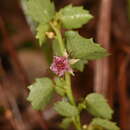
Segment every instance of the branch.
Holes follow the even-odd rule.
[[[110,42],[110,38],[111,24],[111,7],[112,1],[110,0],[101,0],[101,4],[100,8],[99,19],[97,30],[97,41],[102,44],[102,46],[108,50],[109,50],[110,44],[109,46]],[[94,85],[94,89],[96,92],[104,94],[106,96],[107,96],[108,88],[109,75],[109,71],[108,58],[104,58],[103,60],[98,60],[95,65],[95,74]]]
[[[0,29],[2,33],[3,37],[3,41],[4,41],[3,47],[7,53],[8,53],[12,60],[14,64],[15,68],[16,71],[20,78],[24,83],[25,85],[29,84],[29,81],[25,71],[24,70],[19,60],[16,52],[14,48],[14,45],[11,40],[10,40],[4,24],[2,17],[0,15]]]

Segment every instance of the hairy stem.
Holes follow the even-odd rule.
[[[65,85],[66,94],[68,98],[70,103],[75,106],[76,106],[76,105],[72,91],[71,86],[71,77],[69,73],[67,71],[65,74],[66,87]],[[65,55],[66,50],[64,46],[64,44],[61,33],[60,29],[55,25],[53,25],[57,23],[50,23],[50,24],[52,28],[56,34],[56,37],[59,43],[61,51],[63,56]],[[77,130],[82,130],[80,120],[80,115],[77,116],[73,118],[73,122]]]
[[[76,105],[72,91],[71,86],[71,77],[69,73],[66,73],[65,76],[66,86],[65,90],[66,88],[66,93],[68,98],[69,98],[70,103],[75,106],[76,106]],[[81,130],[80,116],[79,114],[78,116],[76,116],[73,120],[73,122],[74,124],[77,129],[77,130]]]
[[[69,98],[70,103],[75,106],[76,106],[76,105],[72,91],[71,86],[71,77],[69,73],[66,73],[65,76],[66,86],[65,90],[66,88],[66,93],[68,98]],[[78,130],[82,130],[81,127],[80,119],[80,115],[76,116],[73,120],[73,122],[75,126],[77,129]]]
[[[50,23],[50,24],[52,28],[56,34],[57,39],[59,42],[60,47],[62,55],[64,56],[65,49],[64,44],[62,38],[62,36],[60,30],[53,24],[55,23]]]
[[[74,105],[76,105],[74,99],[72,92],[71,85],[71,78],[69,73],[66,73],[65,75],[66,85],[66,89],[65,87],[66,91],[66,92],[71,104]]]

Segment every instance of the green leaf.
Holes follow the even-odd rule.
[[[34,33],[36,29],[37,23],[34,21],[33,20],[31,17],[31,16],[28,15],[28,10],[27,6],[28,4],[28,0],[20,0],[22,9],[23,9],[23,14],[24,12],[25,16],[27,22],[30,27],[31,31]]]
[[[83,25],[90,21],[91,18],[92,20],[93,16],[89,13],[90,12],[84,9],[83,8],[82,6],[76,7],[72,7],[74,6],[70,5],[68,6],[67,6],[61,9],[57,15],[58,18],[61,22],[64,28],[70,29],[74,29],[82,27],[82,25]]]
[[[39,26],[37,28],[37,32],[36,37],[39,41],[40,47],[46,40],[46,34],[45,34],[48,30],[49,32],[50,27],[49,24],[39,24]]]
[[[34,20],[39,23],[48,23],[53,17],[55,13],[55,8],[53,3],[49,0],[27,0],[27,14],[31,16],[33,20]]]
[[[45,108],[45,107],[49,102],[52,97],[53,93],[53,85],[52,81],[48,78],[40,78],[35,80],[37,81],[33,84],[29,86],[30,92],[28,97],[27,100],[30,101],[34,109],[40,110]]]
[[[77,116],[78,115],[78,111],[76,107],[72,105],[67,102],[63,101],[61,101],[57,103],[54,105],[54,108],[59,114],[63,116],[70,117]]]
[[[48,40],[44,42],[47,43],[43,45],[45,46],[42,46],[41,51],[42,49],[43,54],[45,57],[45,58],[49,65],[52,64],[53,58],[53,54],[52,45],[50,41]]]
[[[54,40],[53,41],[53,51],[55,56],[62,56],[62,53],[57,39],[56,39]]]
[[[71,124],[72,123],[72,119],[70,118],[66,118],[64,119],[63,119],[60,125],[60,127],[66,130],[68,130],[68,128]]]
[[[65,91],[64,87],[66,84],[65,80],[64,80],[61,78],[56,78],[55,81],[55,90],[59,95],[64,96],[65,95]]]
[[[102,95],[95,93],[91,93],[93,94],[90,94],[85,98],[86,102],[86,110],[92,114],[94,116],[103,118],[107,119],[111,119],[112,118],[113,110],[112,110],[107,102],[107,101]]]
[[[79,60],[79,61],[72,65],[72,68],[80,71],[81,72],[83,72],[85,65],[87,62],[86,60]]]
[[[78,103],[78,109],[81,113],[82,110],[86,110],[86,100],[84,98],[84,100]]]
[[[108,54],[106,50],[107,49],[102,48],[99,44],[94,43],[92,39],[88,39],[83,37],[78,34],[78,32],[74,31],[69,31],[65,33],[67,45],[67,49],[69,53],[70,53],[73,58],[75,58],[85,60],[93,60],[101,58],[107,56]]]
[[[92,119],[94,120],[90,123],[95,126],[100,126],[106,130],[120,130],[120,128],[116,125],[117,124],[113,122],[108,120],[98,118],[94,118],[96,119]]]
[[[62,88],[58,86],[56,86],[55,89],[56,93],[60,95],[60,96],[64,96],[65,94],[65,90]]]

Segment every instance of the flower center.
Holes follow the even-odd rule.
[[[56,65],[58,68],[59,69],[64,69],[65,67],[64,61],[58,61],[56,64]]]

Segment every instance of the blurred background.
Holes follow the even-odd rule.
[[[24,5],[22,5],[20,0],[0,0],[0,130],[60,130],[58,123],[62,120],[52,108],[53,101],[45,111],[40,112],[33,110],[29,103],[26,100],[28,92],[27,86],[33,82],[36,78],[46,76],[52,77],[49,68],[52,58],[50,44],[45,44],[45,47],[40,48],[37,41],[35,40],[35,36],[33,31],[34,27],[28,17],[24,15]],[[74,94],[77,101],[82,97],[89,93],[94,91],[102,94],[108,99],[109,103],[115,112],[113,116],[113,120],[116,121],[121,128],[121,130],[130,130],[130,0],[54,0],[57,10],[62,7],[68,4],[78,5],[82,5],[92,13],[94,17],[88,24],[83,26],[83,28],[78,30],[82,36],[88,37],[93,37],[95,41],[99,43],[108,50],[112,54],[107,58],[92,62],[86,65],[85,69],[83,73],[77,72],[75,73],[75,77],[72,78]],[[88,113],[84,112],[82,114],[82,120],[84,124],[90,121],[91,117]],[[53,100],[54,101],[61,99],[56,94]],[[47,54],[48,50],[50,52],[48,56]],[[70,128],[71,130],[74,128]]]

